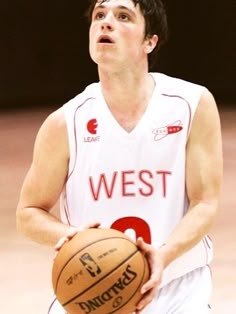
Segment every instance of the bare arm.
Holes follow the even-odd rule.
[[[137,308],[136,313],[139,313],[142,308],[152,301],[160,284],[163,270],[173,261],[196,245],[210,230],[218,209],[222,177],[222,167],[223,169],[222,154],[221,129],[218,111],[213,97],[210,92],[205,92],[202,96],[196,112],[194,118],[190,135],[187,144],[186,167],[186,185],[188,197],[190,202],[188,211],[182,220],[169,236],[164,246],[157,250],[149,244],[144,243],[142,239],[138,239],[137,243],[149,259],[152,270],[152,274],[150,280],[142,288],[142,293],[148,292],[141,301]]]
[[[186,176],[186,184],[187,192],[190,203],[188,211],[180,223],[167,240],[166,245],[162,247],[160,251],[163,255],[166,265],[190,249],[200,241],[209,231],[211,227],[218,210],[223,168],[222,155],[222,148],[221,129],[219,116],[215,101],[210,92],[205,92],[202,96],[193,120],[193,124],[187,145]]]
[[[64,117],[61,108],[47,118],[39,130],[35,143],[32,164],[25,178],[20,195],[19,201],[16,214],[17,230],[36,242],[54,246],[58,241],[62,237],[69,232],[72,227],[62,224],[57,218],[50,214],[50,210],[57,201],[66,180],[69,156],[67,133]]]

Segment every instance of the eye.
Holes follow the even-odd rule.
[[[106,15],[102,12],[97,12],[94,17],[95,20],[100,20],[104,18],[105,16]]]
[[[120,13],[119,15],[119,19],[123,21],[129,21],[130,20],[129,15],[128,15],[125,13]]]

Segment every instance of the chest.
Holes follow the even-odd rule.
[[[116,114],[117,115],[113,115],[114,119],[122,129],[128,133],[129,133],[132,131],[133,131],[140,121],[142,117],[141,113],[140,115]]]
[[[142,119],[144,119],[148,106],[144,104],[143,105],[137,106],[132,109],[129,108],[121,110],[114,108],[111,107],[107,108],[110,114],[110,118],[112,122],[113,119],[113,122],[117,123],[122,129],[128,133],[129,133],[134,130]]]

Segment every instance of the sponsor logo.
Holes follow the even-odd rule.
[[[97,133],[98,124],[96,119],[92,119],[88,121],[87,125],[87,129],[90,134],[96,135]]]
[[[101,269],[100,268],[96,263],[92,257],[88,253],[84,253],[80,258],[81,263],[83,264],[86,269],[92,277],[95,277],[101,273]]]
[[[88,136],[84,137],[84,142],[89,143],[93,142],[97,142],[100,141],[100,136],[97,135],[98,123],[96,119],[92,119],[87,122],[87,131],[89,132],[90,136]]]
[[[158,141],[166,137],[167,136],[172,135],[178,133],[183,130],[183,126],[181,121],[179,120],[174,122],[169,125],[168,125],[154,129],[153,131],[154,135],[154,140],[157,141]]]
[[[119,294],[123,291],[125,291],[125,288],[131,284],[135,279],[137,277],[137,273],[133,270],[132,269],[130,265],[127,265],[127,266],[121,277],[110,287],[106,290],[102,292],[98,295],[93,298],[94,299],[89,299],[83,302],[75,302],[85,314],[88,314],[92,312],[98,310],[96,309],[101,308],[102,311],[102,307],[106,304],[111,301],[111,302],[113,309],[119,309],[123,302],[123,297]]]
[[[80,270],[79,271],[71,275],[66,281],[67,285],[70,286],[77,282],[83,274],[83,272],[84,271]]]

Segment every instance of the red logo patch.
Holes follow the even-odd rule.
[[[97,134],[97,130],[98,124],[96,119],[90,119],[92,120],[88,121],[87,125],[87,129],[89,133],[95,135]]]
[[[176,121],[172,123],[172,124],[160,127],[154,130],[153,131],[154,135],[155,133],[154,140],[157,141],[158,141],[169,135],[170,135],[181,132],[183,129],[182,122],[180,121]]]

